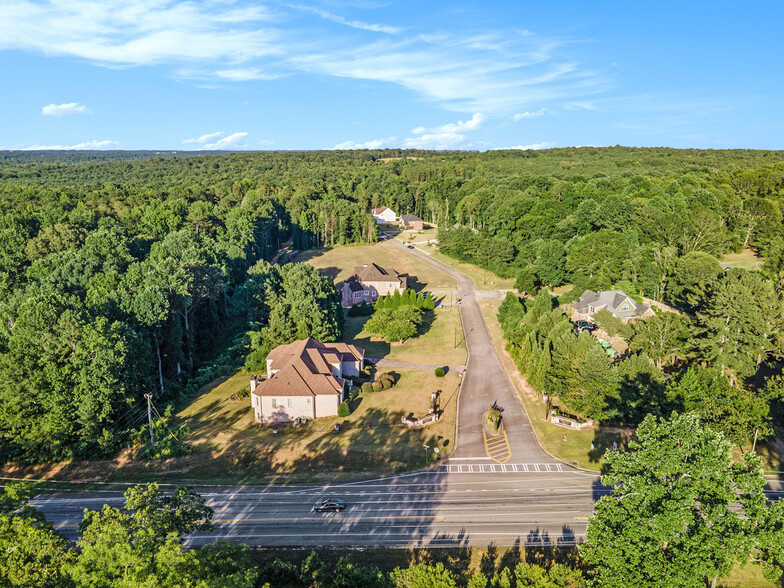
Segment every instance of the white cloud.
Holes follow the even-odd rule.
[[[387,25],[367,23],[356,20],[349,20],[342,17],[317,8],[299,5],[291,5],[292,8],[313,13],[333,22],[358,29],[389,34],[394,34],[402,32],[402,28]]]
[[[193,144],[198,145],[197,150],[206,150],[239,149],[247,147],[242,142],[249,132],[236,132],[226,136],[223,131],[205,134],[196,138],[187,139],[182,141],[183,144]]]
[[[551,148],[556,146],[556,142],[542,142],[528,145],[520,145],[508,147],[496,148],[493,150],[538,150]]]
[[[230,83],[273,79],[302,72],[394,84],[440,106],[458,112],[483,112],[507,116],[552,99],[577,100],[608,88],[606,75],[585,68],[564,53],[571,41],[542,37],[527,31],[510,29],[464,34],[432,32],[416,35],[398,27],[349,19],[319,9],[277,3],[268,5],[230,0],[153,1],[149,0],[5,0],[0,3],[0,49],[28,51],[51,56],[66,56],[109,67],[165,66],[173,77],[189,78],[205,87],[217,82]],[[301,26],[296,17],[304,11],[319,15],[321,26]],[[332,22],[363,31],[350,35],[336,28]],[[365,31],[385,34],[370,37]]]
[[[275,142],[272,140],[263,140],[259,141],[259,144],[263,146],[269,146],[273,144]]]
[[[470,120],[449,123],[432,128],[418,127],[410,131],[414,136],[407,138],[404,142],[404,146],[413,148],[428,149],[450,149],[469,146],[466,142],[466,133],[480,129],[482,124],[486,121],[486,116],[481,113],[475,113]]]
[[[58,116],[78,114],[88,114],[92,112],[84,105],[74,102],[70,103],[58,104],[50,104],[43,107],[41,113],[43,115],[54,116]]]
[[[29,151],[32,150],[101,150],[118,149],[120,144],[116,141],[110,140],[99,141],[95,140],[90,141],[73,145],[37,145],[22,147],[21,150]]]
[[[363,142],[345,141],[336,145],[333,149],[338,150],[367,149],[376,149],[393,146],[393,145],[397,139],[395,136],[383,139],[371,140]]]
[[[238,82],[256,80],[271,80],[283,77],[284,74],[267,72],[259,68],[235,68],[231,69],[214,70],[214,75],[226,80]]]
[[[215,132],[213,133],[205,134],[199,137],[195,138],[187,139],[182,141],[183,144],[203,144],[207,143],[211,140],[220,137],[225,134],[222,132]]]
[[[76,1],[54,0],[4,0],[0,6],[0,49],[19,49],[39,52],[49,55],[64,55],[82,58],[101,64],[126,66],[188,61],[221,61],[237,63],[253,57],[281,54],[276,42],[280,39],[279,33],[267,26],[272,17],[266,8],[255,6],[238,7],[232,2],[155,2],[147,0],[82,0]]]
[[[542,108],[538,110],[533,112],[527,112],[516,114],[512,116],[512,121],[517,122],[523,119],[539,117],[545,114],[548,108]]]

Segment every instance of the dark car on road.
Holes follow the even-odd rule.
[[[345,509],[345,504],[342,499],[334,498],[323,498],[317,502],[313,507],[313,511],[318,512],[328,512],[330,511],[337,512],[341,511]]]
[[[409,245],[408,243],[407,248],[411,249],[415,249],[414,245],[410,244]]]

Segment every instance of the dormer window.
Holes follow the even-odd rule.
[[[596,311],[595,307],[591,306],[589,306],[589,312],[594,313],[592,312],[596,312]]]

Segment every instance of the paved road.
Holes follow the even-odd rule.
[[[476,297],[475,283],[465,274],[433,258],[425,252],[415,248],[411,249],[398,239],[390,239],[389,243],[433,266],[456,280],[460,312],[466,339],[468,354],[467,368],[459,395],[457,442],[452,458],[468,458],[485,457],[486,453],[482,433],[482,416],[494,401],[504,409],[503,420],[511,448],[511,462],[533,463],[556,462],[553,458],[542,450],[536,440],[526,411],[498,356]]]
[[[552,464],[493,464],[488,460],[478,460],[384,479],[319,486],[279,487],[231,487],[198,489],[215,511],[214,532],[193,534],[187,541],[190,546],[222,540],[255,545],[333,545],[356,546],[459,545],[571,543],[584,537],[587,516],[591,511],[594,500],[603,492],[593,475],[565,471]],[[119,508],[123,502],[121,493],[83,493],[76,497],[67,494],[42,496],[33,501],[62,532],[73,538],[85,508],[97,511],[105,503]],[[346,500],[347,510],[341,513],[313,513],[310,507],[323,495],[338,496]]]
[[[445,366],[442,364],[419,363],[381,359],[374,364],[380,369],[419,369],[432,371],[439,367],[447,367],[450,372],[462,373],[466,366]]]
[[[365,547],[376,546],[541,545],[560,544],[569,545],[582,539],[594,502],[606,492],[596,475],[575,470],[559,463],[539,448],[522,405],[497,356],[474,295],[474,285],[466,276],[416,250],[406,250],[457,279],[461,304],[460,309],[467,336],[469,357],[460,395],[457,449],[446,463],[423,471],[379,479],[321,485],[253,487],[230,486],[197,488],[215,511],[213,532],[192,534],[186,544],[195,546],[220,540],[266,546],[310,546],[333,545]],[[120,507],[124,501],[120,492],[83,492],[40,496],[32,502],[64,533],[73,538],[85,508],[97,510],[104,504]],[[497,464],[485,455],[480,416],[494,399],[504,408],[511,455],[507,463]],[[347,511],[327,514],[313,513],[310,507],[324,495],[345,498]],[[773,500],[783,495],[780,482],[771,481]]]

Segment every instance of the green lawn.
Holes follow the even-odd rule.
[[[415,290],[445,290],[455,288],[455,283],[453,279],[440,271],[386,242],[382,242],[372,245],[360,245],[336,247],[329,249],[315,249],[302,252],[294,257],[293,261],[309,263],[333,280],[336,286],[354,273],[354,268],[367,263],[375,263],[387,269],[393,269],[399,273],[408,275],[414,279],[411,285]]]
[[[252,555],[253,561],[261,565],[277,558],[299,565],[313,551],[317,552],[322,560],[333,566],[342,558],[346,558],[352,564],[365,567],[377,567],[384,572],[390,572],[396,567],[406,568],[419,563],[440,564],[463,580],[457,584],[464,586],[471,574],[478,572],[493,573],[505,567],[511,570],[521,561],[547,566],[556,562],[579,568],[581,563],[575,547],[569,546],[537,547],[510,547],[491,545],[487,547],[467,546],[459,548],[417,548],[395,549],[368,548],[360,550],[353,548],[320,547],[312,550],[308,549],[279,547],[254,549]],[[781,582],[771,583],[764,579],[758,566],[748,566],[744,569],[736,568],[729,580],[717,582],[719,588],[774,588],[782,586]]]
[[[752,249],[746,249],[740,253],[730,253],[721,258],[719,262],[732,268],[737,268],[749,270],[758,270],[762,267],[764,260],[758,256],[756,251]]]
[[[424,250],[432,254],[433,258],[457,269],[470,276],[474,281],[478,290],[510,289],[514,288],[515,279],[504,279],[489,271],[474,265],[460,262],[437,251],[435,247],[423,247]]]
[[[466,360],[465,344],[462,340],[462,328],[457,307],[445,307],[423,314],[423,323],[419,329],[424,332],[418,337],[401,343],[388,344],[377,336],[372,336],[361,328],[369,317],[346,317],[343,340],[365,349],[365,355],[372,358],[428,364],[453,365],[464,365]],[[455,341],[459,345],[455,349]]]
[[[307,424],[281,427],[276,438],[271,429],[254,424],[249,399],[237,402],[230,398],[248,385],[249,374],[238,374],[205,390],[176,416],[192,428],[188,440],[196,448],[192,455],[171,460],[157,471],[156,476],[166,479],[170,467],[177,478],[204,482],[210,478],[224,482],[263,483],[282,477],[286,482],[330,479],[347,475],[382,474],[418,468],[425,466],[424,443],[448,453],[454,442],[456,399],[460,378],[455,372],[438,379],[430,370],[390,370],[399,376],[398,384],[390,390],[362,395],[354,401],[352,414],[345,418],[334,417],[315,420]],[[427,414],[431,394],[437,390],[442,390],[440,403],[444,412],[438,423],[421,430],[410,429],[400,424],[401,417],[410,414],[418,417]],[[340,425],[340,432],[334,432],[335,423]]]

